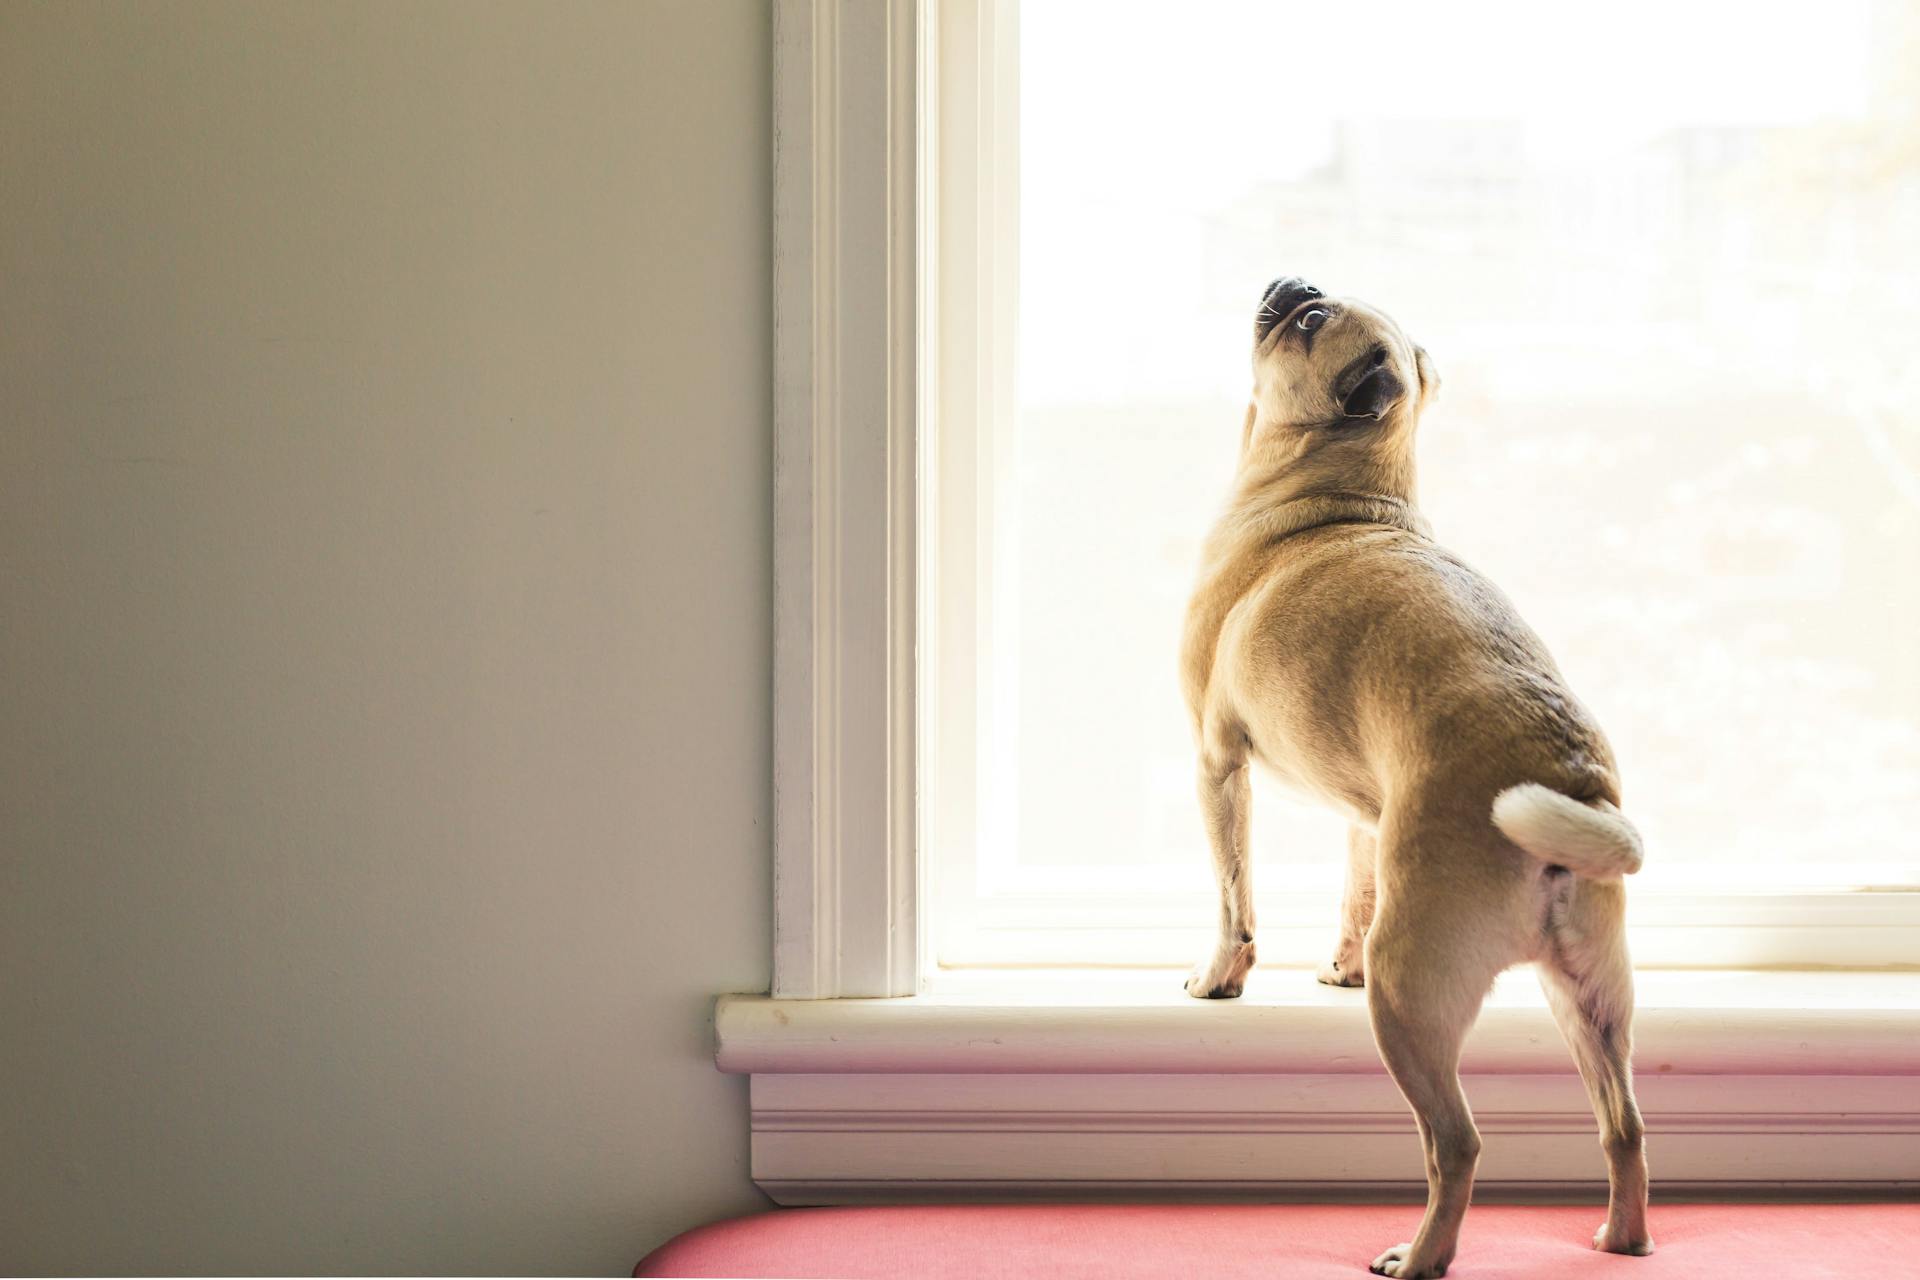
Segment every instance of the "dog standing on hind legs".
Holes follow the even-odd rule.
[[[1304,281],[1286,277],[1268,286],[1254,324],[1254,385],[1230,504],[1209,538],[1182,640],[1181,675],[1199,750],[1199,796],[1221,894],[1218,942],[1185,984],[1195,998],[1238,997],[1256,957],[1248,850],[1250,765],[1256,762],[1352,821],[1340,939],[1321,981],[1364,988],[1380,1055],[1413,1110],[1425,1155],[1429,1202],[1415,1239],[1380,1253],[1371,1270],[1404,1279],[1443,1276],[1455,1253],[1481,1145],[1457,1072],[1461,1046],[1497,973],[1532,960],[1591,1097],[1609,1170],[1610,1204],[1594,1246],[1626,1254],[1650,1253],[1643,1129],[1630,1074],[1633,981],[1625,942],[1623,877],[1641,867],[1641,840],[1621,811],[1611,748],[1538,639],[1496,587],[1437,544],[1415,505],[1414,430],[1438,386],[1429,358],[1386,315],[1356,300],[1329,298]]]

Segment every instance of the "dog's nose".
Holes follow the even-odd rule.
[[[1263,293],[1260,307],[1256,317],[1256,330],[1262,338],[1284,319],[1287,314],[1305,300],[1324,296],[1322,290],[1297,276],[1284,276],[1271,281]]]

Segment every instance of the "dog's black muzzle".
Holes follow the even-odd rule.
[[[1298,277],[1286,276],[1272,281],[1263,293],[1261,305],[1256,317],[1256,340],[1263,339],[1302,302],[1324,296],[1323,291]]]

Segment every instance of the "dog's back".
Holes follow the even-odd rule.
[[[1543,644],[1497,588],[1458,558],[1417,532],[1386,526],[1342,521],[1307,530],[1264,552],[1263,571],[1254,576],[1228,573],[1222,580],[1247,582],[1241,595],[1225,608],[1198,704],[1201,721],[1218,720],[1211,732],[1244,731],[1254,758],[1363,822],[1378,823],[1383,795],[1436,787],[1489,813],[1494,796],[1519,782],[1538,782],[1577,799],[1619,802],[1612,750],[1598,724],[1569,689]]]

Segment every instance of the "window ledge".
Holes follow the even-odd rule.
[[[1258,969],[1247,995],[1232,1001],[1196,1001],[1182,993],[1178,970],[946,970],[923,996],[868,1000],[780,1000],[754,996],[723,996],[717,1012],[718,1064],[724,1071],[744,1073],[884,1072],[1049,1073],[1380,1073],[1361,990],[1324,987],[1306,970]],[[1636,1065],[1641,1077],[1658,1074],[1920,1075],[1920,972],[1694,971],[1654,970],[1637,974]],[[1462,1073],[1571,1073],[1570,1058],[1531,972],[1516,968],[1498,981],[1462,1054]]]
[[[1362,991],[1321,987],[1306,970],[1263,969],[1240,1001],[1198,1002],[1183,996],[1177,970],[949,972],[918,998],[815,1001],[723,996],[716,1014],[721,1069],[750,1074],[752,1176],[780,1204],[1009,1198],[1415,1198],[1421,1194],[1419,1147],[1408,1111],[1373,1048]],[[1914,1193],[1920,1177],[1920,973],[1641,972],[1636,1061],[1659,1195]],[[1497,985],[1466,1047],[1462,1073],[1485,1143],[1478,1190],[1488,1196],[1601,1198],[1605,1184],[1588,1100],[1530,973],[1514,972]]]

